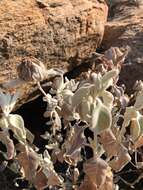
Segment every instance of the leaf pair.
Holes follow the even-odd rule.
[[[129,155],[127,150],[122,144],[118,142],[111,129],[110,129],[103,131],[100,135],[100,143],[102,143],[102,145],[106,153],[109,160],[109,164],[112,169],[116,171],[120,171],[131,159],[130,155]]]
[[[47,151],[44,152],[44,158],[36,153],[34,150],[28,147],[24,146],[21,150],[21,152],[17,157],[19,163],[21,167],[21,171],[23,171],[23,177],[24,177],[28,180],[35,186],[37,190],[41,190],[47,188],[45,187],[54,186],[58,186],[62,184],[63,182],[62,177],[61,179],[55,171],[51,159],[50,161],[50,157]]]
[[[80,159],[80,153],[81,149],[84,145],[84,144],[86,141],[84,134],[84,131],[85,127],[78,126],[77,124],[69,131],[69,135],[67,141],[66,140],[64,144],[66,151],[64,155],[64,158],[67,163],[71,165],[76,165],[77,163]]]

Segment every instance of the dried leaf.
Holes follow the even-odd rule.
[[[108,166],[106,174],[106,178],[105,183],[98,189],[101,190],[113,190],[114,189],[113,186],[114,186],[113,183],[113,173],[111,172],[111,168],[109,167]]]
[[[114,159],[109,162],[110,167],[115,171],[117,172],[122,170],[125,165],[127,165],[128,162],[131,161],[131,158],[129,154],[128,154],[126,149],[124,148],[125,149],[120,149],[119,153],[118,151],[118,156],[114,158]]]
[[[95,158],[91,159],[84,163],[83,167],[85,174],[89,177],[93,184],[94,183],[96,184],[98,188],[104,184],[106,179],[106,173],[108,166],[108,165],[105,161],[100,158],[94,159]]]
[[[91,184],[92,189],[94,186],[96,190],[96,187],[99,190],[103,190],[107,188],[107,190],[113,189],[113,175],[111,171],[111,169],[108,165],[103,159],[99,158],[94,158],[90,159],[84,163],[83,167],[85,174],[86,174],[85,179],[89,179],[89,180],[92,185]],[[84,182],[85,186],[85,188],[88,183],[88,181]],[[84,185],[83,188],[84,190]]]
[[[83,133],[85,128],[77,125],[75,125],[70,131],[70,137],[69,135],[68,139],[65,143],[66,151],[65,156],[64,154],[65,161],[71,165],[75,165],[79,159],[80,157],[80,152],[81,148],[85,142],[85,137]]]
[[[21,62],[17,68],[18,75],[21,80],[29,82],[30,81],[40,81],[44,79],[46,75],[46,70],[44,64],[37,59],[33,57],[26,57],[22,59]]]
[[[17,159],[20,165],[23,169],[23,174],[25,178],[33,183],[34,181],[35,176],[36,178],[36,173],[39,165],[39,161],[37,155],[32,149],[28,149],[25,147],[23,147],[24,151],[25,152],[22,152],[17,155]]]
[[[120,143],[116,140],[116,138],[112,132],[111,129],[107,129],[109,130],[103,131],[100,135],[100,142],[101,142],[104,149],[106,153],[108,158],[112,158],[113,156],[113,158],[109,163],[109,164],[113,170],[118,171],[120,171],[131,159],[130,155],[128,153],[126,148]]]
[[[111,129],[108,129],[104,131],[100,134],[100,143],[102,143],[102,145],[108,157],[116,156],[117,155],[119,150],[118,150],[120,145],[118,144],[116,138],[113,133]]]
[[[7,158],[8,160],[13,159],[15,150],[13,141],[10,139],[8,132],[6,132],[2,131],[1,133],[0,131],[0,141],[6,146],[7,152]]]
[[[118,47],[112,47],[106,51],[105,52],[104,54],[107,59],[113,62],[114,66],[115,65],[123,63],[128,53],[128,51],[127,49],[124,53],[122,52],[121,51]]]
[[[97,186],[94,182],[93,184],[92,182],[88,176],[86,176],[85,175],[84,180],[78,189],[79,190],[98,190]]]
[[[40,170],[38,170],[34,179],[34,182],[33,182],[37,190],[41,190],[45,189],[48,185],[48,180],[46,176],[43,172],[41,168]]]
[[[133,149],[136,149],[143,146],[143,133],[134,143],[132,146]]]
[[[141,131],[139,122],[137,118],[136,119],[132,119],[131,121],[130,130],[130,134],[132,138],[133,141],[136,141],[140,135]]]

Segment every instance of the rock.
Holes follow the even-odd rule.
[[[119,47],[124,50],[125,48],[129,48],[129,53],[124,66],[121,73],[120,78],[120,83],[124,83],[126,85],[128,93],[132,93],[132,89],[134,84],[136,80],[143,80],[143,1],[141,0],[116,0],[115,2],[114,0],[110,11],[110,17],[108,22],[105,27],[105,33],[102,44],[102,48],[105,50],[111,47],[111,46],[115,46]]]
[[[104,27],[107,17],[108,8],[105,1],[97,0],[27,0],[0,0],[0,84],[17,77],[16,68],[22,57],[28,56],[32,56],[42,61],[47,68],[57,67],[66,70],[72,69],[73,66],[76,66],[76,59],[80,58],[81,59],[86,57],[92,52],[94,52],[101,42],[104,31]],[[41,93],[36,91],[36,87],[32,85],[26,85],[25,87],[21,86],[22,96],[20,100],[21,104]]]

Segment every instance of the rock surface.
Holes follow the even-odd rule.
[[[75,60],[79,58],[83,58],[87,56],[92,52],[94,52],[101,42],[104,31],[104,25],[107,18],[108,8],[105,1],[93,0],[23,0],[1,0],[0,3],[0,82],[1,84],[16,77],[16,68],[22,57],[28,56],[32,56],[37,58],[43,62],[47,68],[58,67],[67,70],[72,68]],[[20,103],[26,102],[35,90],[35,87],[27,86],[22,89],[23,93],[21,98],[22,102]],[[39,93],[37,92],[33,94]]]
[[[143,1],[141,0],[115,0],[117,1],[113,1],[113,2],[110,13],[110,18],[105,27],[105,33],[104,38],[102,44],[103,49],[107,49],[111,47],[111,46],[115,46],[123,48],[123,49],[127,47],[129,48],[129,52],[125,65],[122,70],[120,78],[120,83],[124,83],[127,87],[127,91],[128,93],[132,93],[132,89],[134,84],[136,80],[143,80]]]

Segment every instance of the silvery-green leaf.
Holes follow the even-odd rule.
[[[75,93],[72,98],[72,104],[73,108],[77,107],[81,102],[83,98],[87,98],[89,96],[90,90],[90,86],[92,85],[88,85],[86,86],[80,87]]]
[[[20,141],[25,142],[26,136],[26,130],[25,130],[23,118],[19,115],[15,114],[9,114],[8,118],[9,126],[9,127],[13,132],[16,138]]]
[[[101,90],[101,87],[94,85],[93,84],[90,88],[90,96],[91,96],[95,99],[99,94]]]
[[[89,122],[90,116],[90,103],[87,99],[83,99],[80,105],[78,106],[77,111],[79,113],[80,117],[81,120],[84,121]]]
[[[143,115],[139,114],[138,119],[139,125],[140,123],[141,135],[143,132]]]
[[[91,81],[94,85],[95,84],[96,87],[100,88],[101,84],[101,81],[102,77],[100,73],[96,74],[98,73],[91,73],[91,77],[90,75]]]
[[[51,117],[54,117],[54,122],[59,129],[61,128],[61,120],[57,112],[55,111],[54,110],[51,114]]]
[[[14,106],[19,95],[19,93],[12,94],[8,93],[4,94],[6,93],[0,92],[0,106],[3,112],[7,117],[8,115],[12,110]]]
[[[101,75],[100,74],[92,73],[91,76],[91,80],[94,85],[91,86],[90,91],[90,95],[94,98],[97,96],[100,91],[101,91],[102,87]]]
[[[134,105],[134,106],[136,110],[140,110],[143,109],[143,89],[138,93],[135,104]]]
[[[27,140],[31,143],[33,143],[34,140],[34,136],[29,130],[25,128],[26,132],[26,136]]]
[[[72,96],[75,94],[70,90],[66,89],[62,91],[63,101],[69,104],[72,104]]]
[[[8,128],[8,123],[6,118],[5,117],[1,117],[0,120],[0,128],[3,129]]]
[[[65,82],[66,80],[65,85],[65,89],[67,89],[73,92],[74,91],[76,90],[79,84],[79,82],[75,82],[75,80],[74,79],[68,80],[65,76]]]
[[[102,96],[104,105],[108,107],[110,109],[112,109],[114,98],[114,96],[109,92],[105,90],[106,91],[103,91],[100,95]]]
[[[107,129],[107,128],[111,127],[112,120],[112,116],[110,110],[100,101],[102,100],[97,99],[97,103],[95,108],[94,109],[92,114],[91,125],[92,130],[96,131],[98,133],[102,132],[102,131]]]
[[[102,82],[103,90],[106,89],[113,84],[113,78],[117,77],[119,73],[120,72],[116,69],[114,69],[110,71],[105,74],[102,78]]]

